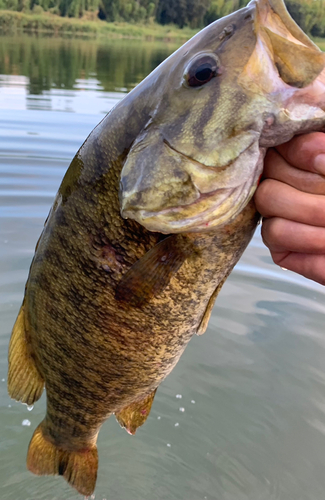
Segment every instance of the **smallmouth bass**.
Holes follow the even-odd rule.
[[[157,387],[174,367],[193,334],[204,333],[217,294],[251,238],[259,216],[251,199],[261,174],[265,149],[290,139],[294,134],[325,129],[325,99],[324,56],[292,21],[280,0],[258,0],[241,10],[207,27],[170,57],[109,113],[90,135],[73,160],[62,183],[37,246],[26,287],[25,298],[13,330],[9,353],[8,393],[16,399],[31,404],[40,397],[45,384],[47,399],[47,414],[32,436],[27,459],[28,469],[37,474],[60,474],[82,494],[91,495],[95,486],[98,462],[96,440],[101,425],[112,413],[131,435],[148,417]]]

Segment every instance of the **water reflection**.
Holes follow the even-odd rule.
[[[93,77],[90,81],[78,79],[76,82],[76,88],[71,90],[54,88],[49,90],[44,90],[39,94],[31,94],[29,87],[29,78],[23,76],[9,75],[0,75],[0,109],[5,110],[33,110],[74,112],[82,114],[105,114],[126,94],[122,92],[107,92],[103,91],[99,81]]]
[[[25,34],[17,37],[0,37],[0,109],[15,110],[40,110],[74,112],[85,114],[105,114],[130,90],[176,49],[177,45],[158,42],[151,43],[132,40],[109,40],[105,41],[77,39],[29,36]]]
[[[125,92],[130,90],[176,49],[178,45],[159,42],[145,42],[134,40],[107,40],[56,38],[21,35],[13,37],[0,37],[0,75],[17,75],[28,77],[27,89],[29,94],[37,95],[54,88],[59,89],[78,89],[82,88],[90,90],[119,91]]]

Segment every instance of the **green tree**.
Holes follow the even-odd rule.
[[[239,9],[245,6],[248,2],[248,0],[211,0],[209,7],[206,12],[204,20],[206,25]]]
[[[204,19],[210,3],[210,0],[202,0],[198,1],[194,0],[187,0],[187,17],[188,23],[192,28],[200,27],[204,27]]]
[[[83,16],[87,12],[98,13],[98,18],[112,22],[117,21],[140,22],[154,18],[158,23],[165,24],[173,23],[182,28],[186,25],[196,28],[202,27],[246,5],[249,0],[0,0],[0,9],[41,12],[41,9],[64,16],[75,17]],[[325,37],[325,0],[284,0],[291,15],[306,33],[314,36]]]
[[[187,22],[187,0],[159,0],[157,8],[157,22],[164,25],[172,23],[177,24],[180,28],[184,27]]]

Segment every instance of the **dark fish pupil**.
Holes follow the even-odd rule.
[[[208,81],[211,77],[213,72],[211,67],[206,64],[202,65],[197,69],[195,76],[198,81],[203,83],[204,82]]]

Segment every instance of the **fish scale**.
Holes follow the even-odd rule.
[[[292,21],[281,0],[253,0],[247,7],[208,26],[171,56],[119,103],[91,133],[74,158],[63,180],[37,246],[26,286],[25,297],[13,330],[9,348],[8,390],[11,397],[32,405],[46,388],[47,414],[33,434],[28,450],[27,468],[35,474],[61,474],[81,494],[92,495],[96,483],[98,460],[96,441],[101,426],[111,414],[132,435],[147,419],[158,386],[175,366],[192,336],[204,334],[216,296],[251,239],[259,219],[252,197],[260,178],[266,148],[290,139],[296,133],[325,129],[325,57]],[[283,64],[286,54],[299,68]]]

